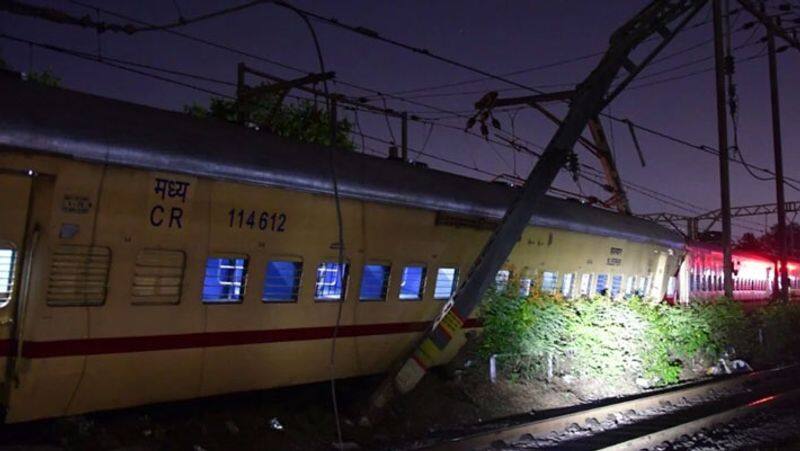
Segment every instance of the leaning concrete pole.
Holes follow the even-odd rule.
[[[443,308],[413,352],[399,363],[371,397],[366,419],[377,419],[391,399],[414,388],[462,326],[465,320],[479,304],[489,285],[517,242],[531,218],[536,212],[546,192],[564,165],[574,145],[591,118],[596,117],[671,40],[702,7],[707,0],[655,0],[619,29],[611,36],[609,48],[600,63],[574,91],[567,114],[500,223],[473,264],[465,279],[451,300]],[[654,34],[660,35],[661,39],[651,49],[644,51],[645,55],[638,65],[631,61],[630,55],[637,46]],[[623,67],[627,71],[612,90],[612,84]]]

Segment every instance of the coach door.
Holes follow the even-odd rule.
[[[660,253],[658,257],[655,273],[653,280],[653,284],[650,292],[652,297],[657,297],[659,301],[663,299],[665,293],[664,290],[665,275],[667,260],[667,255],[664,253]]]
[[[0,172],[0,246],[0,361],[4,370],[7,368],[9,355],[13,352],[14,344],[12,339],[15,329],[15,311],[18,305],[20,292],[22,285],[20,281],[23,277],[23,264],[26,245],[25,236],[31,190],[32,178],[23,174],[5,173]],[[1,371],[0,377],[5,383],[7,372]]]

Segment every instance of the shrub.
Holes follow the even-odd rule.
[[[527,297],[517,296],[514,286],[503,292],[491,291],[481,308],[484,325],[482,350],[484,354],[501,354],[514,376],[533,377],[541,375],[548,356],[554,356],[571,374],[612,382],[625,378],[634,379],[643,377],[656,384],[677,383],[682,372],[696,362],[710,364],[731,348],[747,353],[753,343],[751,326],[740,304],[723,299],[693,303],[689,306],[673,306],[652,303],[636,298],[618,301],[599,296],[568,301],[556,295],[537,294]],[[780,319],[766,314],[761,321],[774,323]],[[796,318],[800,318],[799,307]]]
[[[757,356],[759,362],[765,364],[776,364],[783,363],[790,359],[795,360],[800,356],[800,336],[797,332],[800,322],[800,305],[794,304],[772,304],[761,309],[754,315],[755,329],[752,340],[758,347],[760,352]]]

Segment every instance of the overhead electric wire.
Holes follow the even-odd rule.
[[[213,78],[192,73],[141,63],[121,59],[105,55],[101,56],[86,52],[67,48],[51,44],[13,36],[0,32],[0,37],[8,40],[35,46],[41,48],[61,53],[68,53],[81,58],[91,59],[97,62],[107,61],[140,68],[171,74],[203,81],[235,87],[236,83],[225,80]],[[220,93],[212,92],[216,95],[225,95]]]
[[[563,60],[506,73],[500,74],[503,76],[510,76],[522,74],[554,67],[602,55],[606,51],[600,51],[573,58]],[[412,93],[431,91],[444,88],[454,87],[486,81],[487,77],[481,77],[459,82],[455,82],[393,92],[391,94],[397,95],[414,94]],[[649,66],[653,66],[702,47],[713,42],[713,37],[700,42],[664,55],[655,59],[650,62]],[[425,94],[410,96],[406,96],[406,98],[417,98],[450,97],[460,95],[485,94],[488,90],[475,91]],[[577,85],[577,82],[569,83],[537,84],[533,86],[538,89],[547,88],[559,88]],[[502,88],[494,91],[501,92],[507,92],[523,90],[530,90],[526,88]]]
[[[624,183],[629,190],[656,201],[682,210],[691,213],[695,214],[707,213],[709,209],[689,202],[628,181],[622,183]],[[427,153],[410,148],[409,150],[416,152],[434,160],[473,171],[496,179],[502,175],[497,174],[450,159]],[[583,179],[599,186],[605,186],[604,182],[596,180],[594,177],[602,177],[602,174],[593,174],[590,176],[586,174],[582,174]],[[550,187],[554,191],[580,198],[588,199],[592,197],[576,193],[554,187]],[[363,137],[370,140],[384,144],[391,145],[390,141],[363,133]],[[751,230],[758,230],[749,225],[737,224],[739,227]],[[386,155],[381,152],[376,155]]]
[[[503,77],[514,76],[571,63],[603,55],[607,50],[603,50],[571,58],[562,60],[504,73],[499,75]],[[444,88],[460,86],[482,82],[496,78],[493,76],[482,77],[455,82],[446,83],[435,85],[393,92],[393,94],[398,95],[434,90]],[[696,24],[687,27],[686,30],[690,30],[706,24],[711,21],[707,18]],[[651,64],[655,63],[660,60],[671,58],[670,54],[663,57],[655,59]],[[741,10],[735,9],[730,12],[730,14]],[[694,46],[685,50],[690,50],[698,46]],[[521,89],[530,90],[528,86]],[[335,18],[330,20],[338,22]],[[703,43],[711,42],[710,40]]]
[[[390,39],[384,38],[365,28],[348,26],[340,23],[334,19],[327,19],[315,13],[300,10],[314,18],[347,29],[356,33],[396,45],[433,58],[483,75],[488,79],[493,79],[535,92],[542,92],[524,85],[444,57],[433,54],[429,51],[398,42]],[[285,64],[243,51],[169,29],[163,31],[208,45],[262,61],[288,69],[305,73],[309,72]],[[706,146],[699,146],[640,125],[631,123],[637,129],[675,141],[696,149],[713,152],[715,150]],[[341,84],[368,92],[373,92],[379,95],[386,95],[397,100],[430,108],[431,106],[418,102],[367,88],[350,83],[340,82]],[[86,7],[101,10],[107,14],[122,16],[76,0],[67,0],[73,3]],[[602,113],[603,115],[619,122],[627,123],[630,121]],[[443,112],[448,111],[434,106],[433,109]],[[275,2],[288,8],[290,5],[280,2]],[[770,172],[761,168],[756,168],[765,172]]]
[[[118,32],[131,35],[139,32],[158,31],[164,31],[241,11],[248,8],[266,3],[266,0],[258,0],[247,3],[226,8],[186,19],[179,15],[179,20],[161,25],[150,25],[139,27],[129,24],[108,23],[91,19],[88,15],[77,17],[55,8],[38,6],[14,0],[2,0],[0,4],[0,10],[4,10],[14,14],[38,18],[56,23],[79,26],[83,28],[92,28],[101,33],[106,32]]]
[[[680,80],[711,72],[716,69],[713,67],[707,67],[702,69],[683,74],[643,83],[634,83],[625,89],[639,89],[643,88]],[[748,62],[764,58],[766,56],[760,53],[737,61],[741,63]]]
[[[62,53],[97,63],[103,64],[167,82],[213,94],[221,97],[234,98],[233,96],[192,85],[175,80],[112,63],[111,60],[124,64],[139,64],[132,62],[108,57],[103,60],[91,54],[15,37],[2,33],[0,37],[33,45],[53,51]],[[640,194],[662,203],[686,210],[686,207],[677,207],[683,203],[691,205],[691,203],[675,198],[670,201],[670,196],[628,181],[622,181],[625,187]],[[497,178],[497,174],[487,171],[452,160],[418,150],[413,150],[419,154],[435,160]],[[147,68],[199,79],[205,79],[226,84],[228,83],[221,80],[215,80],[194,74],[148,65]],[[493,141],[495,143],[509,148],[515,151],[523,151],[537,157],[542,154],[522,146],[514,147],[505,142]],[[463,132],[460,128],[451,125],[420,120],[432,127],[443,127],[457,130]],[[605,189],[605,183],[593,179],[584,173],[580,173],[581,178]],[[392,142],[373,137],[362,132],[361,136],[387,144],[392,144]],[[599,170],[583,163],[582,168],[598,173],[594,176],[599,176]],[[573,196],[587,198],[587,196],[570,192],[566,192]],[[703,211],[703,207],[693,205],[698,212]],[[466,133],[482,139],[482,137],[472,132]],[[363,109],[363,111],[375,114],[373,110]],[[556,190],[564,192],[561,188]]]
[[[378,32],[364,27],[350,25],[333,18],[328,18],[311,11],[303,10],[308,16],[336,27],[344,29],[354,33],[420,54],[428,57],[481,75],[510,85],[532,91],[536,93],[543,94],[544,92],[535,88],[486,71],[460,62],[456,60],[433,53],[430,50],[414,46],[389,38],[381,36]],[[279,0],[274,3],[285,6],[285,2]],[[695,27],[705,24],[701,23],[693,26]],[[619,122],[619,118],[611,117]],[[795,189],[800,189],[790,184]]]
[[[44,43],[34,41],[9,35],[5,33],[0,33],[0,38],[27,44],[36,47],[46,49],[51,51],[68,55],[137,74],[181,86],[209,94],[232,99],[235,97],[223,93],[187,83],[129,67],[121,64],[139,65],[136,63],[122,63],[122,60],[111,58],[99,57],[93,54]],[[154,66],[147,67],[154,70],[163,70],[158,69]],[[201,76],[191,76],[194,78]]]
[[[702,57],[652,73],[647,73],[637,76],[637,81],[654,77],[678,70],[713,59],[713,56]],[[416,95],[404,96],[405,99],[438,98],[447,97],[454,97],[486,94],[487,89],[479,90],[422,94]],[[654,59],[648,66],[648,68],[670,59],[684,54],[706,45],[713,41],[713,39],[709,39],[664,56],[664,57]],[[574,87],[578,84],[577,82],[566,83],[539,84],[532,86],[537,89]],[[523,88],[501,88],[493,91],[499,93],[517,91],[523,90]],[[737,49],[748,47],[757,43],[752,43],[739,46]],[[414,90],[400,92],[406,93]]]
[[[707,45],[714,40],[710,38],[655,59],[647,66],[649,68]],[[410,99],[452,97],[472,95],[481,95],[486,94],[487,89],[479,90],[438,93],[431,93],[415,95],[407,95],[403,98]],[[637,76],[637,80],[646,79],[706,61],[713,58],[713,56],[701,58],[685,63],[654,73]],[[579,83],[575,82],[569,83],[564,82],[560,83],[542,84],[532,85],[535,89],[558,88],[563,88],[575,86]],[[421,91],[433,90],[435,88],[432,87],[428,88],[422,88],[403,91],[398,91],[391,94],[397,95],[406,94]],[[499,93],[525,90],[529,89],[513,87],[515,88],[504,88],[493,90]],[[439,86],[446,87],[451,87],[459,85],[458,83],[447,83]],[[510,75],[520,72],[520,71],[503,74],[504,75]],[[553,65],[545,65],[544,67],[548,67]],[[486,80],[482,78],[478,80]]]
[[[514,81],[459,62],[455,60],[432,53],[429,50],[412,46],[392,39],[383,37],[373,30],[362,27],[358,27],[346,24],[334,19],[330,19],[309,11],[305,10],[303,11],[311,17],[337,27],[374,39],[415,52],[460,68],[480,74],[486,77],[541,94],[540,90]],[[621,121],[621,119],[611,116],[614,120]],[[796,186],[789,184],[793,188],[799,190]],[[694,25],[693,27],[702,25],[703,23]],[[276,4],[282,4],[279,0]]]
[[[305,70],[274,60],[230,46],[218,43],[186,33],[172,29],[159,29],[159,31],[174,35],[188,40],[229,52],[274,65],[281,68],[309,75],[311,71]],[[96,10],[108,15],[148,26],[153,26],[151,23],[129,16],[103,8],[78,0],[66,0],[67,2],[87,9]]]

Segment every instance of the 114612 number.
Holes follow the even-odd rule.
[[[234,228],[234,227],[243,228],[258,229],[263,231],[284,232],[287,215],[283,213],[270,213],[262,211],[260,212],[252,210],[248,211],[241,209],[231,208],[228,213],[229,217],[229,227]]]

